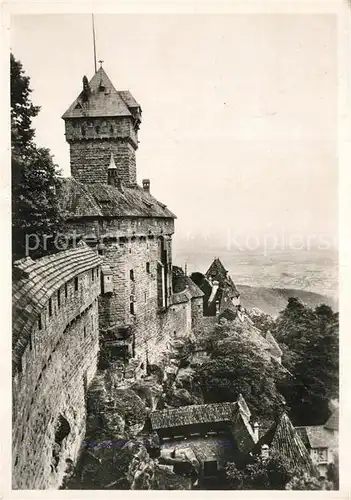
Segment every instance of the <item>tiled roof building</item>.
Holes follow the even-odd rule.
[[[317,470],[310,457],[309,453],[304,444],[298,432],[293,426],[287,414],[284,412],[280,417],[264,435],[259,440],[255,446],[254,452],[261,453],[262,445],[268,445],[270,453],[276,452],[287,460],[293,468],[295,468],[301,472],[305,472],[313,475],[317,475]]]
[[[118,189],[114,186],[101,183],[87,184],[80,182],[73,178],[63,179],[63,184],[61,190],[61,204],[64,211],[66,219],[70,220],[85,217],[134,217],[174,219],[175,215],[163,204],[157,201],[149,192],[139,186],[129,187],[125,187]]]
[[[157,432],[161,439],[161,456],[160,461],[167,464],[175,464],[180,461],[193,461],[190,457],[196,457],[195,461],[200,468],[199,475],[200,482],[207,477],[215,477],[224,466],[228,462],[245,460],[255,445],[257,438],[249,422],[250,412],[242,396],[240,396],[237,402],[230,402],[189,406],[161,411],[155,411],[150,414],[151,428]]]
[[[240,302],[240,294],[228,272],[224,267],[219,258],[215,258],[205,275],[198,272],[192,274],[191,277],[204,294],[204,316],[215,316],[222,317],[228,320],[234,320],[237,314],[237,307]]]
[[[150,417],[152,430],[156,431],[163,437],[179,435],[185,436],[200,432],[202,427],[208,432],[215,431],[221,429],[226,429],[233,434],[237,442],[238,449],[247,450],[252,449],[256,441],[255,435],[251,426],[249,423],[250,413],[242,396],[235,402],[229,402],[186,406],[173,409],[151,412]]]
[[[217,281],[224,288],[229,289],[233,297],[239,297],[240,294],[235,285],[232,279],[222,263],[219,258],[215,258],[211,265],[206,273],[206,277],[212,281]]]
[[[321,476],[326,477],[329,464],[334,462],[335,456],[338,452],[338,440],[339,442],[338,429],[339,411],[337,407],[324,425],[310,426],[303,426],[295,427],[310,454],[312,460],[318,469]]]

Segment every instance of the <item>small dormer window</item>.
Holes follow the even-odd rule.
[[[82,109],[82,105],[78,102],[75,107],[75,109]]]

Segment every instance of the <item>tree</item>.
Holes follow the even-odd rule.
[[[244,466],[239,468],[233,463],[228,463],[225,468],[225,481],[227,488],[235,490],[311,490],[332,489],[332,483],[327,481],[320,480],[298,470],[291,465],[284,457],[277,453],[273,453],[268,459],[263,458],[259,456],[254,457]]]
[[[291,410],[291,417],[295,425],[316,425],[323,424],[329,416],[328,404],[330,399],[338,398],[338,387],[339,383],[338,368],[338,315],[334,313],[330,307],[325,305],[318,306],[315,310],[308,308],[296,298],[290,298],[287,307],[280,314],[277,320],[273,331],[276,338],[282,347],[284,352],[283,361],[285,367],[293,374],[293,378],[287,379],[279,386]]]
[[[39,148],[32,142],[36,132],[32,126],[32,120],[38,113],[40,108],[33,105],[30,99],[31,90],[29,77],[25,75],[21,63],[11,54],[11,140],[12,162],[12,232],[13,256],[15,260],[30,254],[33,258],[61,249],[59,241],[55,241],[55,236],[60,232],[62,221],[60,214],[58,199],[58,191],[60,184],[59,173],[47,148]]]
[[[32,119],[38,114],[40,107],[33,105],[30,100],[30,95],[32,91],[30,87],[30,78],[24,74],[21,63],[11,54],[10,57],[11,84],[11,146],[14,155],[17,152],[25,153],[28,147],[32,145],[32,141],[36,132],[32,127]]]
[[[297,474],[296,470],[281,456],[275,453],[271,455],[268,459],[263,458],[259,456],[252,457],[250,461],[244,466],[240,468],[233,463],[228,463],[225,468],[225,479],[230,489],[241,490],[280,490],[285,489],[286,484]]]
[[[225,340],[217,340],[216,344],[212,346],[211,358],[195,368],[196,375],[203,390],[204,399],[206,403],[236,401],[240,393],[243,395],[254,417],[271,419],[283,404],[283,399],[277,390],[276,381],[283,376],[278,367],[272,363],[261,345],[253,341],[249,334],[233,332],[229,323],[223,327],[219,337],[220,339],[227,331]]]
[[[305,475],[294,476],[286,485],[285,489],[288,490],[330,490],[334,488],[331,482],[318,479],[307,474],[303,474]]]

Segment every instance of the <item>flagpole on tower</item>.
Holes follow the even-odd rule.
[[[92,21],[93,39],[94,57],[94,62],[95,74],[97,71],[97,66],[96,49],[95,31],[94,14],[92,14]]]

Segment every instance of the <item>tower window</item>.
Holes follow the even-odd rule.
[[[41,313],[38,318],[38,329],[41,330],[42,330],[42,318]]]
[[[57,298],[58,308],[60,308],[61,304],[61,297],[60,288],[57,292]]]
[[[64,287],[65,291],[65,299],[67,299],[68,293],[68,283],[66,282]]]
[[[78,291],[78,277],[75,277],[74,282],[74,287],[75,291]]]
[[[96,133],[99,134],[100,132],[100,127],[98,124],[95,128]]]
[[[135,315],[135,299],[134,295],[131,295],[130,298],[130,314]]]
[[[49,302],[49,315],[51,318],[52,314],[52,300],[50,297]]]
[[[134,271],[132,268],[130,271],[130,280],[133,281],[134,281]]]
[[[150,273],[150,262],[146,262],[146,272],[149,273]]]
[[[93,268],[92,270],[92,282],[94,282],[95,276],[95,272],[94,274],[95,270]]]

